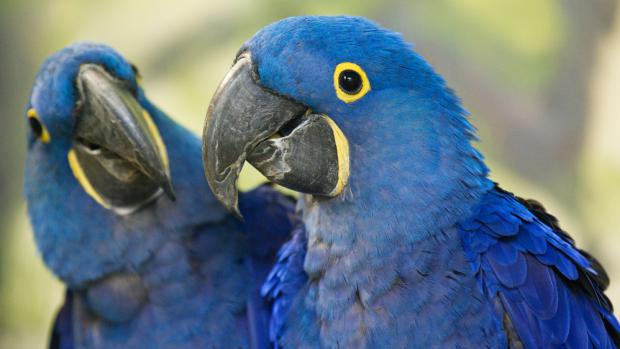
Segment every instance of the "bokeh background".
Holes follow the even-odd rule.
[[[198,133],[210,98],[242,42],[264,25],[287,16],[307,14],[349,14],[366,16],[405,35],[459,93],[480,131],[480,148],[486,154],[494,179],[520,195],[539,199],[556,215],[581,246],[596,254],[611,273],[612,283],[608,295],[620,307],[620,7],[615,0],[427,0],[407,1],[385,0],[230,0],[223,2],[208,0],[117,0],[99,1],[67,0],[0,0],[0,223],[0,348],[43,348],[47,340],[49,326],[62,295],[62,285],[45,269],[36,251],[28,224],[22,192],[22,177],[25,152],[25,125],[24,108],[37,67],[46,56],[77,39],[109,43],[141,68],[144,86],[151,99],[177,120]],[[246,187],[261,181],[255,173],[247,172],[243,180]]]

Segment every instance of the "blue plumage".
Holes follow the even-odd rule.
[[[313,113],[328,115],[348,139],[350,176],[344,192],[333,198],[306,195],[299,201],[304,223],[282,250],[261,292],[272,302],[270,337],[278,348],[561,348],[617,348],[618,326],[603,292],[606,285],[603,269],[587,254],[579,250],[548,214],[514,198],[491,182],[481,154],[470,145],[477,138],[458,99],[438,74],[399,35],[357,17],[296,17],[279,21],[261,30],[240,49],[251,60],[258,83],[309,108]],[[340,97],[334,71],[340,63],[353,63],[365,71],[370,85],[368,93],[351,103]]]
[[[250,275],[250,292],[247,304],[247,315],[250,328],[251,348],[266,348],[271,347],[271,341],[269,335],[270,305],[266,299],[261,296],[260,289],[261,285],[267,278],[269,271],[276,260],[274,256],[291,235],[293,227],[300,225],[300,220],[293,209],[294,205],[292,199],[284,196],[275,191],[269,186],[264,185],[250,192],[241,194],[240,201],[240,211],[244,218],[243,224],[246,231],[250,232],[247,243],[252,247],[244,261]]]
[[[269,338],[274,344],[275,348],[279,348],[279,344],[277,340],[283,333],[285,326],[285,318],[292,305],[295,295],[307,283],[307,276],[303,269],[304,259],[306,252],[306,240],[304,226],[300,222],[294,229],[291,240],[284,244],[278,254],[276,262],[261,289],[261,293],[273,301],[272,308],[272,320],[269,327]]]
[[[208,191],[202,172],[200,159],[201,145],[197,137],[171,120],[148,100],[136,80],[136,74],[129,63],[111,48],[99,44],[79,43],[68,47],[46,60],[36,78],[28,107],[35,109],[40,122],[49,132],[52,140],[46,143],[38,140],[35,127],[29,134],[25,189],[29,212],[37,245],[46,264],[69,288],[66,303],[56,320],[52,346],[59,348],[264,348],[268,345],[266,324],[256,320],[265,314],[267,308],[258,295],[258,288],[274,258],[276,249],[289,232],[294,205],[269,187],[263,187],[242,196],[241,203],[247,216],[263,217],[263,221],[255,219],[242,224],[226,212]],[[73,146],[78,94],[75,77],[80,67],[88,63],[99,65],[132,92],[139,104],[152,118],[167,149],[171,177],[176,193],[176,202],[161,196],[132,214],[123,215],[103,207],[89,196],[74,176],[67,160],[67,154]]]
[[[546,225],[509,193],[499,190],[495,190],[488,193],[480,204],[478,212],[460,226],[459,231],[473,268],[484,292],[490,299],[498,297],[524,345],[529,348],[573,347],[578,348],[612,348],[617,346],[619,326],[612,313],[611,305],[603,293],[604,286],[595,281],[598,275],[592,264],[573,244],[572,240],[566,240],[550,226]]]
[[[73,338],[73,322],[72,318],[73,308],[73,296],[72,292],[67,290],[65,293],[65,301],[58,313],[54,322],[51,335],[49,346],[50,349],[75,349]]]

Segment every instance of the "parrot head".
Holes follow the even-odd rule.
[[[36,77],[27,108],[26,116],[29,127],[28,138],[29,172],[64,167],[70,168],[75,179],[86,193],[100,205],[121,214],[131,213],[165,192],[170,198],[174,199],[166,149],[158,130],[146,109],[141,104],[143,93],[137,82],[138,70],[108,46],[88,43],[77,43],[62,50],[47,59]],[[47,174],[37,174],[38,178]]]
[[[372,198],[394,198],[396,202],[430,199],[424,196],[432,191],[432,195],[449,197],[455,186],[465,186],[470,173],[483,178],[487,171],[478,152],[470,145],[475,133],[459,101],[440,76],[397,34],[382,28],[365,18],[336,16],[332,17],[292,17],[267,26],[242,46],[231,69],[221,83],[209,105],[203,136],[203,160],[209,185],[220,201],[234,212],[237,206],[237,175],[246,160],[273,182],[318,198],[346,197],[348,191],[358,199],[375,188],[365,201],[367,205]]]

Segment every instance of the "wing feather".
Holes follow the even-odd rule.
[[[620,348],[620,330],[610,302],[603,292],[608,285],[609,279],[601,264],[589,254],[577,248],[573,239],[560,228],[556,218],[551,215],[537,201],[520,199],[497,187],[486,195],[474,216],[459,226],[463,244],[484,293],[493,300],[498,298],[525,348]]]

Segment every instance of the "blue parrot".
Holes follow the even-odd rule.
[[[294,203],[265,185],[241,196],[241,210],[247,219],[243,224],[224,209],[209,191],[202,172],[200,139],[174,122],[148,100],[138,82],[138,70],[110,47],[91,43],[78,43],[55,53],[44,62],[35,80],[26,113],[29,126],[25,189],[29,214],[38,248],[46,265],[67,287],[66,299],[54,325],[50,348],[266,348],[270,345],[267,335],[269,312],[266,302],[260,295],[260,287],[274,261],[278,247],[287,239],[294,220]]]
[[[278,348],[620,348],[620,327],[604,291],[608,283],[606,272],[595,259],[580,249],[538,202],[518,198],[491,181],[482,156],[471,144],[477,137],[458,98],[435,71],[401,36],[360,17],[298,17],[285,19],[264,28],[241,47],[234,64],[213,97],[207,115],[203,137],[205,171],[212,191],[225,206],[236,212],[238,198],[235,183],[241,168],[246,160],[274,182],[305,194],[299,201],[304,223],[294,227],[294,237],[280,250],[278,260],[262,290],[272,302],[270,337]]]

